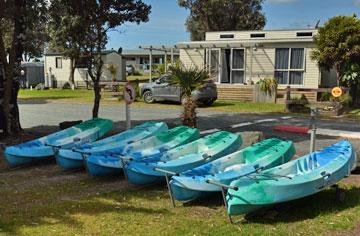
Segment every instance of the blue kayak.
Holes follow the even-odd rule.
[[[178,200],[184,201],[206,196],[211,193],[216,192],[221,192],[221,187],[208,183],[208,181],[214,181],[228,186],[232,181],[250,173],[274,167],[287,162],[295,155],[295,149],[293,143],[290,141],[284,141],[277,139],[267,139],[252,145],[241,150],[206,164],[185,172],[179,174],[179,176],[173,176],[170,182],[170,187],[174,198]]]
[[[125,149],[121,149],[115,150],[110,153],[94,155],[90,155],[85,159],[86,169],[90,175],[95,176],[100,176],[113,175],[118,174],[122,172],[123,161],[121,160],[119,156],[135,159],[141,159],[164,152],[176,147],[193,141],[198,139],[200,135],[198,130],[184,126],[179,126],[169,130],[148,138],[135,142],[131,144],[127,145]]]
[[[53,157],[56,151],[60,148],[71,148],[79,146],[85,143],[92,142],[103,136],[112,129],[113,124],[111,120],[96,118],[81,123],[69,128],[49,135],[41,138],[17,145],[5,148],[5,156],[6,160],[10,166],[15,166],[30,163],[36,160],[40,160],[46,158]]]
[[[105,154],[117,150],[125,149],[126,146],[132,143],[168,130],[166,123],[162,122],[147,122],[128,130],[120,133],[98,141],[91,143],[82,145],[76,148],[70,149],[60,149],[56,154],[56,158],[58,165],[65,169],[78,169],[84,167],[84,163],[83,159],[88,155]]]
[[[257,173],[252,174],[234,181],[231,184],[226,197],[228,215],[234,215],[245,214],[266,206],[293,200],[312,195],[329,187],[337,183],[345,177],[349,176],[356,163],[356,153],[353,149],[351,143],[347,141],[342,141],[335,144],[279,166]]]
[[[156,170],[157,169],[179,173],[188,170],[217,159],[225,155],[229,154],[238,150],[242,143],[241,137],[239,135],[224,131],[220,131],[197,140],[191,143],[183,145],[165,152],[141,160],[128,162],[124,169],[130,183],[138,185],[150,184],[156,181],[164,179],[164,173]]]

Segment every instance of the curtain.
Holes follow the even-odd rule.
[[[275,71],[275,76],[274,76],[276,80],[277,80],[279,84],[288,84],[288,73],[290,72],[284,71]]]
[[[303,69],[304,55],[304,49],[302,48],[293,48],[291,51],[291,69]]]
[[[290,79],[289,83],[291,84],[302,85],[303,83],[303,72],[290,72]]]
[[[234,71],[233,69],[232,74],[232,83],[244,83],[244,71]]]
[[[220,82],[218,81],[219,79],[219,51],[217,50],[211,50],[210,53],[210,71],[211,79],[212,79],[216,82]]]
[[[288,69],[289,55],[289,49],[285,48],[278,48],[276,49],[275,62],[275,69]]]
[[[235,69],[244,69],[244,50],[242,49],[233,49],[233,63],[232,68]]]
[[[230,51],[231,50],[227,49],[221,51],[222,60],[221,69],[222,69],[221,82],[224,83],[229,83],[230,81],[230,75],[229,77],[230,71]]]

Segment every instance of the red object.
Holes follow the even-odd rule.
[[[303,134],[308,134],[309,130],[309,128],[300,126],[292,126],[280,125],[282,126],[277,126],[272,130],[282,132],[294,133]]]

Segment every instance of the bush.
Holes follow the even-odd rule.
[[[271,94],[273,90],[276,90],[278,86],[278,83],[276,79],[272,78],[263,78],[265,79],[261,79],[256,83],[260,85],[260,89],[266,93],[267,93]]]
[[[143,74],[139,71],[135,70],[131,75],[136,76],[142,76]]]
[[[324,101],[330,101],[331,97],[332,97],[331,93],[327,92],[323,92],[325,93],[321,93],[319,100],[322,101],[326,102]]]
[[[71,84],[68,82],[67,82],[63,84],[62,89],[71,89]]]

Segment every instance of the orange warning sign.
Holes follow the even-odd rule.
[[[341,88],[339,87],[335,87],[331,90],[333,91],[331,92],[333,97],[340,97],[341,96],[343,92]]]

